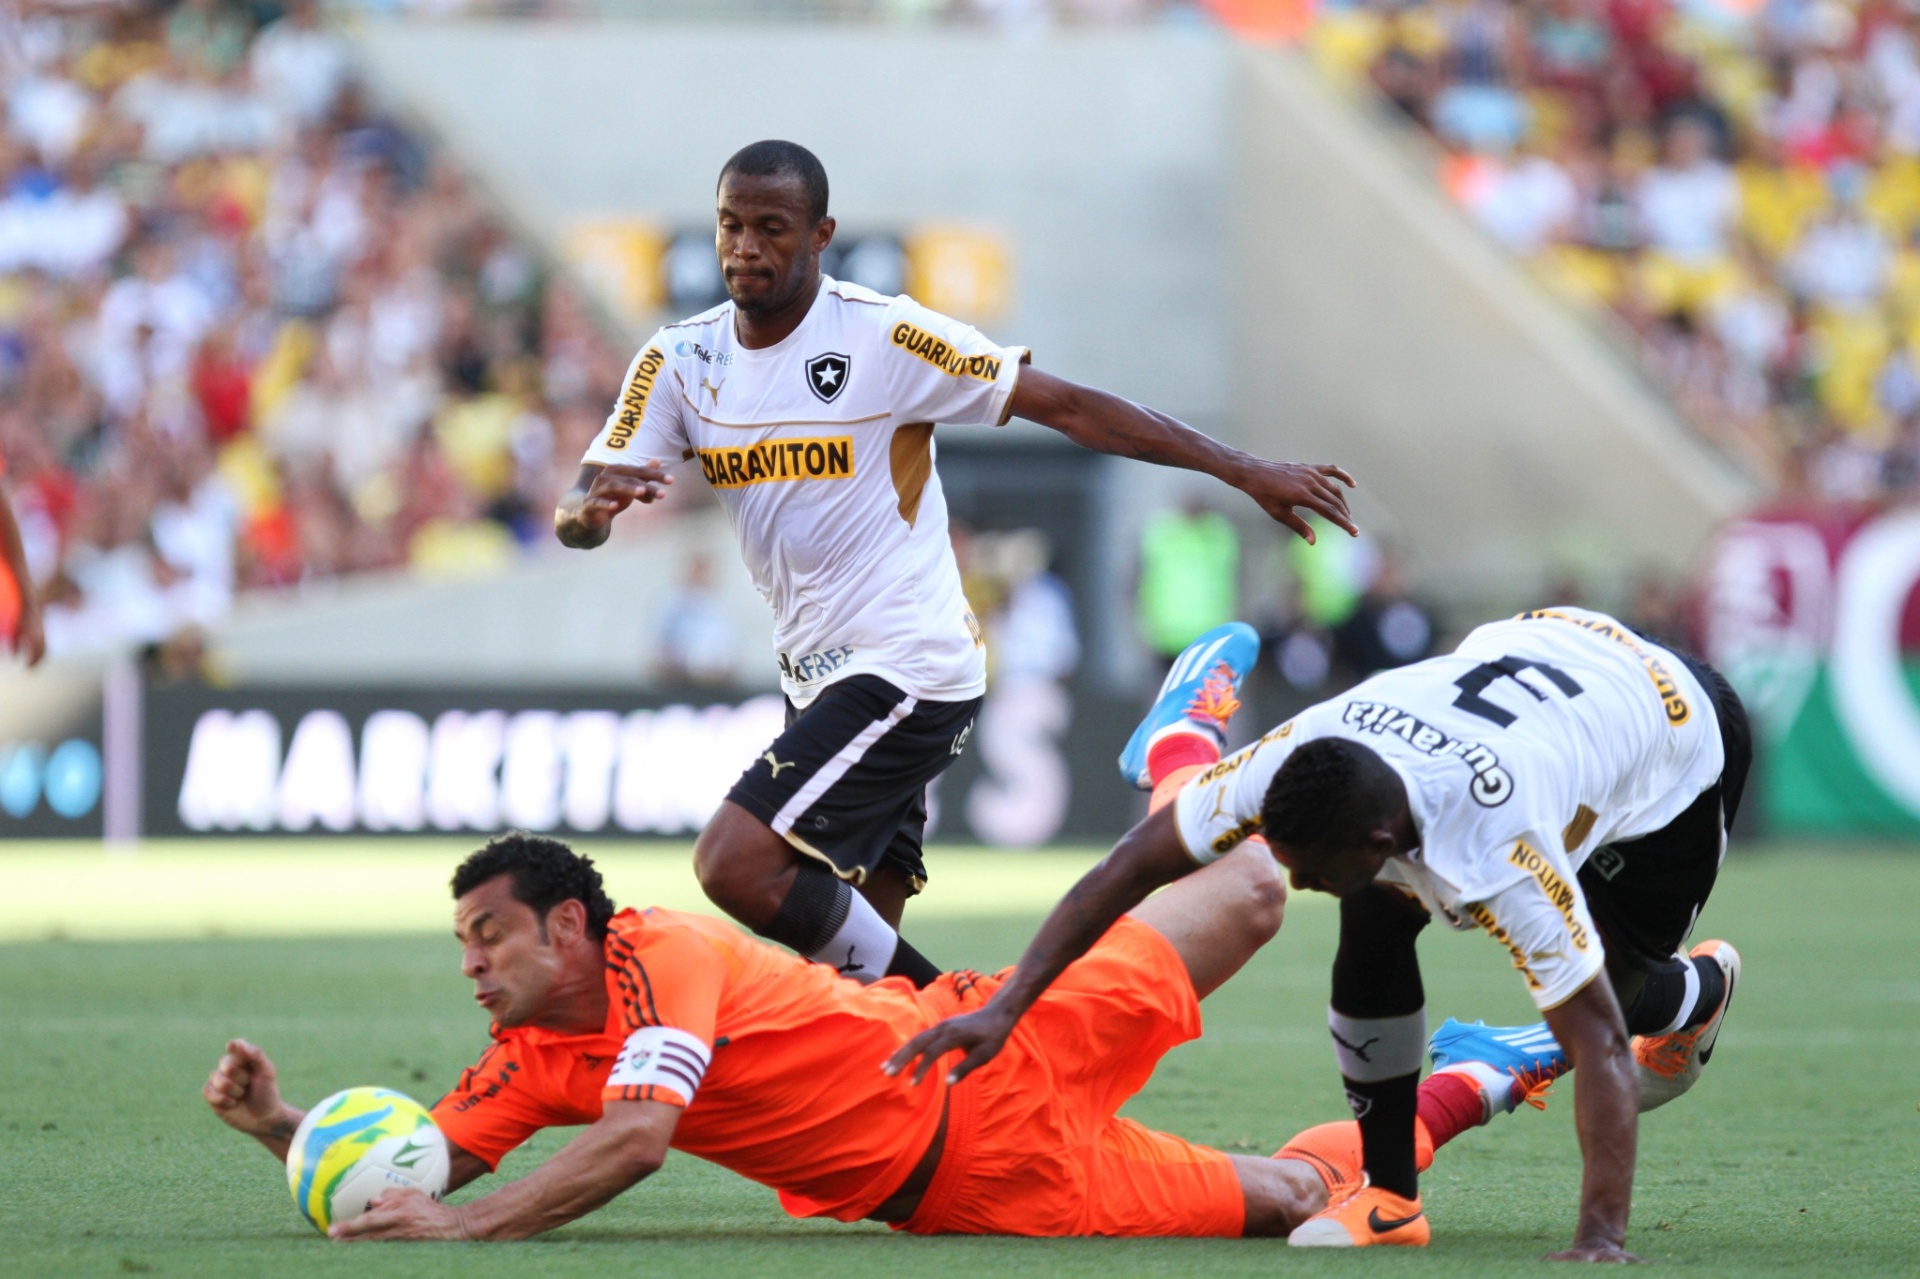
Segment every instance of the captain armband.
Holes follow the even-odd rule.
[[[678,1094],[690,1105],[710,1063],[710,1050],[698,1037],[678,1029],[656,1026],[637,1029],[627,1039],[607,1080],[606,1089],[636,1090],[651,1087],[662,1087]],[[629,1093],[630,1099],[645,1099]]]

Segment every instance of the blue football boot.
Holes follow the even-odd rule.
[[[1451,1069],[1475,1076],[1489,1091],[1489,1108],[1509,1113],[1523,1101],[1544,1110],[1546,1092],[1554,1080],[1571,1069],[1568,1057],[1544,1022],[1518,1027],[1490,1027],[1481,1022],[1467,1024],[1448,1018],[1431,1036],[1429,1050],[1435,1071]],[[1512,1081],[1505,1098],[1500,1097],[1493,1084],[1503,1077]]]
[[[1155,741],[1169,732],[1207,732],[1224,750],[1226,725],[1239,707],[1238,688],[1259,657],[1260,641],[1253,627],[1235,621],[1210,630],[1189,645],[1174,662],[1150,711],[1133,733],[1118,760],[1122,776],[1138,790],[1152,789],[1147,757]]]

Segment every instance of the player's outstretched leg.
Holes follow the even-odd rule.
[[[1699,1077],[1711,1056],[1740,975],[1740,957],[1729,943],[1717,939],[1703,942],[1693,948],[1689,956],[1696,964],[1705,959],[1717,967],[1722,979],[1723,993],[1710,1015],[1692,1025],[1669,1033],[1636,1036],[1632,1042],[1640,1084],[1640,1110],[1644,1112],[1659,1107],[1688,1091]]]
[[[1251,626],[1234,621],[1204,633],[1175,660],[1152,708],[1131,736],[1118,761],[1121,773],[1129,783],[1141,790],[1153,790],[1156,780],[1182,765],[1217,761],[1225,743],[1225,727],[1238,706],[1237,691],[1259,656],[1259,637]]]

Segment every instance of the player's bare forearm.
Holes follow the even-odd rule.
[[[1337,466],[1270,462],[1223,444],[1168,415],[1108,393],[1029,368],[1022,371],[1012,399],[1012,413],[1051,428],[1090,450],[1209,474],[1248,495],[1271,517],[1313,542],[1311,526],[1293,509],[1300,506],[1319,514],[1351,534],[1357,532],[1340,485],[1353,486],[1353,478]]]
[[[1555,1257],[1572,1260],[1637,1260],[1624,1250],[1636,1159],[1638,1101],[1636,1072],[1625,1023],[1608,980],[1600,975],[1565,1003],[1545,1014],[1550,1028],[1568,1055],[1576,1083],[1575,1115],[1584,1162],[1580,1211],[1573,1248]]]
[[[513,1240],[529,1238],[591,1213],[659,1169],[665,1159],[681,1109],[661,1102],[609,1102],[600,1118],[528,1176],[457,1208],[436,1202],[415,1190],[389,1192],[376,1198],[363,1215],[335,1225],[328,1233],[344,1240]]]
[[[1124,913],[1140,903],[1154,890],[1198,868],[1181,845],[1170,806],[1151,815],[1131,831],[1069,890],[1043,923],[1010,977],[981,1010],[946,1020],[910,1039],[882,1067],[890,1075],[912,1067],[912,1081],[918,1085],[941,1057],[956,1050],[966,1054],[948,1073],[949,1082],[957,1082],[995,1056],[1020,1018],[1070,964],[1086,953]]]

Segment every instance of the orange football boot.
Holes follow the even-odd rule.
[[[1431,1240],[1431,1229],[1418,1197],[1407,1199],[1379,1187],[1364,1184],[1360,1189],[1307,1220],[1288,1236],[1289,1246],[1308,1247],[1426,1246]]]
[[[1273,1158],[1300,1160],[1313,1166],[1327,1184],[1330,1204],[1337,1203],[1362,1187],[1365,1181],[1362,1141],[1357,1121],[1347,1120],[1326,1123],[1303,1130],[1277,1152]],[[1415,1117],[1415,1148],[1416,1170],[1424,1173],[1433,1163],[1434,1149],[1426,1124]]]
[[[1737,951],[1724,940],[1708,940],[1694,947],[1689,957],[1709,957],[1721,968],[1725,983],[1725,995],[1712,1016],[1690,1028],[1660,1036],[1635,1036],[1632,1043],[1640,1085],[1640,1111],[1658,1108],[1692,1088],[1710,1058],[1740,975],[1741,963]]]

